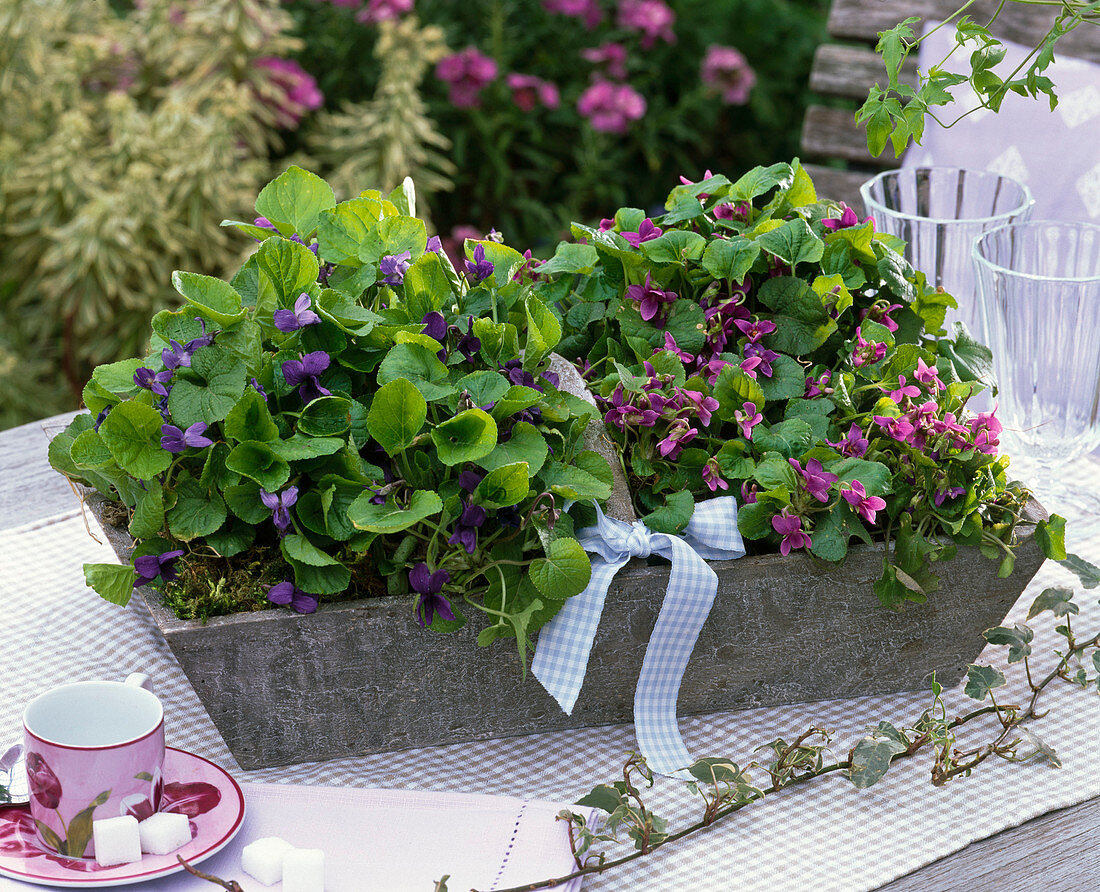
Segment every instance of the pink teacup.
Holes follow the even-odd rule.
[[[51,849],[69,857],[92,857],[92,821],[132,813],[140,821],[158,810],[163,786],[162,775],[165,752],[162,703],[148,688],[147,676],[133,675],[126,682],[90,681],[61,685],[34,698],[24,710],[25,756],[31,811],[40,840]]]

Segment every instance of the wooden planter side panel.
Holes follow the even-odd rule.
[[[247,769],[400,749],[631,721],[634,692],[641,662],[665,592],[669,568],[635,561],[619,573],[611,587],[579,701],[568,717],[530,674],[523,676],[512,644],[506,640],[486,649],[476,646],[476,630],[469,626],[447,636],[425,632],[414,623],[408,598],[382,598],[328,605],[305,617],[280,609],[214,619],[205,624],[175,620],[149,586],[140,590],[176,657],[241,767]],[[719,577],[719,592],[685,674],[678,705],[683,714],[928,688],[933,670],[946,686],[958,680],[984,647],[981,631],[999,624],[1043,560],[1035,541],[1029,539],[1019,548],[1014,576],[998,580],[997,564],[964,547],[953,561],[938,565],[943,587],[926,602],[892,612],[878,607],[870,588],[882,569],[880,549],[854,548],[843,568],[832,568],[803,555],[751,557],[712,564]],[[124,558],[131,547],[126,532],[107,528],[113,547]]]

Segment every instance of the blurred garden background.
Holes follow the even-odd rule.
[[[435,230],[449,246],[496,231],[510,246],[548,255],[573,220],[593,221],[624,205],[647,208],[661,200],[681,176],[698,181],[710,170],[731,174],[796,155],[813,51],[825,36],[826,0],[235,0],[0,0],[0,430],[76,407],[93,365],[143,353],[153,312],[180,303],[169,281],[174,268],[224,276],[256,245],[220,220],[253,220],[252,202],[262,185],[292,162],[315,171],[334,184],[340,200],[371,188],[390,190],[409,174]]]

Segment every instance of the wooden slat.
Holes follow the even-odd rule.
[[[21,525],[31,521],[78,508],[80,503],[65,478],[52,469],[45,460],[48,444],[48,436],[67,424],[75,413],[66,413],[62,415],[7,430],[0,435],[0,516],[0,530]]]
[[[903,3],[880,0],[833,0],[828,23],[828,31],[834,38],[875,43],[878,39],[878,32],[887,30],[908,16],[918,16],[923,20],[942,20],[959,8],[960,4],[950,0],[907,0]],[[995,36],[1032,47],[1053,24],[1057,9],[1051,6],[1008,2],[992,27]],[[1100,28],[1084,24],[1062,38],[1057,45],[1057,54],[1077,57],[1100,63]],[[992,0],[979,0],[966,11],[978,22],[987,22],[998,4]],[[919,35],[921,27],[920,23],[914,29]]]
[[[878,158],[873,157],[867,149],[865,131],[854,123],[854,111],[817,106],[807,108],[802,130],[801,149],[803,155],[811,159],[823,158],[839,159],[877,169],[897,166],[898,162],[889,148]]]
[[[807,163],[803,167],[813,180],[819,200],[831,200],[843,202],[854,209],[862,219],[866,215],[859,189],[861,183],[873,176],[873,172],[839,169]]]
[[[866,99],[869,87],[875,83],[883,84],[887,83],[886,72],[880,57],[868,48],[831,44],[821,44],[816,51],[810,77],[810,89],[819,94],[855,99],[861,103]],[[911,57],[903,68],[901,79],[903,83],[917,87],[916,59]]]

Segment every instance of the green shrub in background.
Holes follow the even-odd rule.
[[[269,152],[278,148],[279,132],[320,101],[315,85],[284,57],[298,45],[291,35],[292,21],[276,0],[207,0],[191,3],[148,0],[127,12],[94,0],[46,2],[5,1],[0,3],[0,313],[0,429],[74,406],[93,365],[144,351],[149,316],[171,301],[171,270],[187,266],[217,273],[240,258],[241,244],[217,225],[227,209],[245,208],[270,171]]]
[[[415,21],[441,27],[452,50],[423,81],[427,112],[451,142],[454,190],[443,194],[420,174],[413,174],[432,196],[433,219],[441,233],[466,224],[481,234],[496,227],[510,243],[532,246],[555,240],[571,219],[590,219],[607,207],[662,202],[665,185],[682,175],[701,180],[706,169],[736,169],[796,154],[812,53],[824,36],[827,0],[470,0],[464,3],[441,0],[291,0],[286,6],[297,21],[305,45],[296,58],[317,78],[329,108],[377,96],[381,68],[364,64],[394,21]],[[329,128],[315,118],[317,136],[309,147],[319,152]],[[370,180],[382,189],[396,185],[403,171]]]

